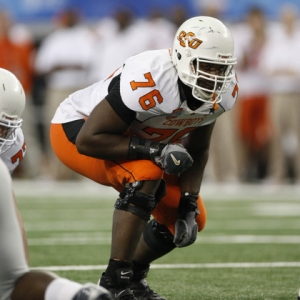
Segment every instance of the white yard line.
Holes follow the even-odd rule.
[[[300,262],[270,262],[252,263],[246,262],[244,263],[217,263],[195,264],[152,264],[151,269],[201,269],[224,268],[279,268],[284,267],[288,268],[295,267],[300,268]],[[33,268],[31,269],[42,269],[48,271],[78,271],[101,270],[106,270],[107,265],[77,265],[73,266],[44,266]]]
[[[300,244],[300,236],[294,235],[285,236],[263,235],[234,235],[202,236],[200,235],[197,239],[195,243],[198,244]],[[29,246],[35,246],[58,245],[109,245],[111,241],[110,237],[98,235],[88,236],[88,233],[87,236],[63,236],[59,237],[39,238],[29,238],[28,241]]]
[[[259,185],[238,183],[230,184],[206,182],[204,180],[201,190],[201,194],[203,198],[218,200],[222,199],[233,200],[239,199],[240,200],[256,199],[257,201],[266,200],[282,200],[286,199],[293,200],[300,200],[300,185],[285,185],[263,184]],[[87,179],[84,179],[80,181],[66,181],[60,182],[49,180],[13,180],[14,190],[17,196],[30,196],[35,197],[39,196],[64,197],[72,196],[81,197],[93,196],[106,197],[115,197],[119,194],[110,187],[102,186]]]

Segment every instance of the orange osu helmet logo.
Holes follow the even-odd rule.
[[[192,32],[190,32],[186,33],[185,31],[181,31],[178,36],[177,38],[179,41],[179,42],[182,47],[186,47],[186,41],[188,41],[188,47],[192,48],[193,49],[197,49],[199,46],[203,41],[200,40],[196,38],[194,38],[195,34]]]

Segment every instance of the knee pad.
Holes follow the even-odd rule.
[[[116,209],[128,211],[146,220],[149,220],[153,210],[156,206],[158,202],[162,199],[165,194],[165,182],[166,181],[162,180],[158,189],[155,195],[149,195],[139,191],[143,185],[143,181],[138,181],[128,184],[121,192],[114,206]]]
[[[165,225],[161,224],[159,224],[156,220],[152,219],[146,226],[143,233],[143,237],[145,242],[151,250],[155,251],[156,253],[163,254],[169,253],[171,251],[176,247],[173,241],[174,237],[173,235]]]

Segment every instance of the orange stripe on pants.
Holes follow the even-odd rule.
[[[161,200],[152,213],[153,217],[160,223],[166,225],[174,235],[174,228],[177,217],[177,208],[179,204],[180,194],[179,181],[179,177],[174,175],[164,175],[163,171],[156,165],[152,162],[148,160],[137,160],[120,162],[116,162],[108,160],[103,160],[79,154],[75,145],[68,140],[61,124],[51,124],[50,133],[50,139],[53,150],[62,163],[74,171],[100,184],[112,187],[119,192],[124,188],[125,183],[129,182],[149,180],[159,180],[164,177],[167,187],[167,195]],[[204,203],[199,195],[198,202],[200,213],[197,217],[198,228],[200,232],[204,227],[206,222],[206,212]]]

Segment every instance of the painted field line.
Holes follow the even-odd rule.
[[[300,244],[300,236],[295,235],[291,236],[253,235],[231,235],[209,236],[202,236],[200,235],[197,239],[195,243],[198,244]],[[28,241],[29,246],[63,245],[107,245],[111,243],[111,237],[99,236],[88,237],[90,236],[72,237],[73,236],[67,237],[33,238],[29,238]]]
[[[243,263],[217,263],[195,264],[155,264],[151,265],[151,269],[203,269],[224,268],[283,268],[281,267],[289,268],[293,267],[300,268],[300,262],[270,262],[252,263],[247,262]],[[107,267],[107,265],[76,265],[74,266],[44,266],[32,268],[30,269],[42,269],[48,271],[78,271],[101,270],[105,270]]]
[[[259,201],[263,200],[268,201],[273,201],[285,199],[296,201],[300,201],[300,186],[295,184],[294,185],[288,184],[277,185],[271,184],[262,185],[235,183],[216,183],[204,181],[202,185],[201,190],[201,194],[204,199],[217,200],[223,199],[230,200],[244,200]],[[13,180],[14,191],[17,197],[22,196],[43,198],[51,196],[52,198],[73,197],[82,197],[83,199],[94,196],[101,198],[108,198],[113,199],[117,197],[118,193],[111,188],[106,186],[102,186],[96,183],[86,179],[79,181],[65,181],[61,182],[49,180],[18,180]]]

